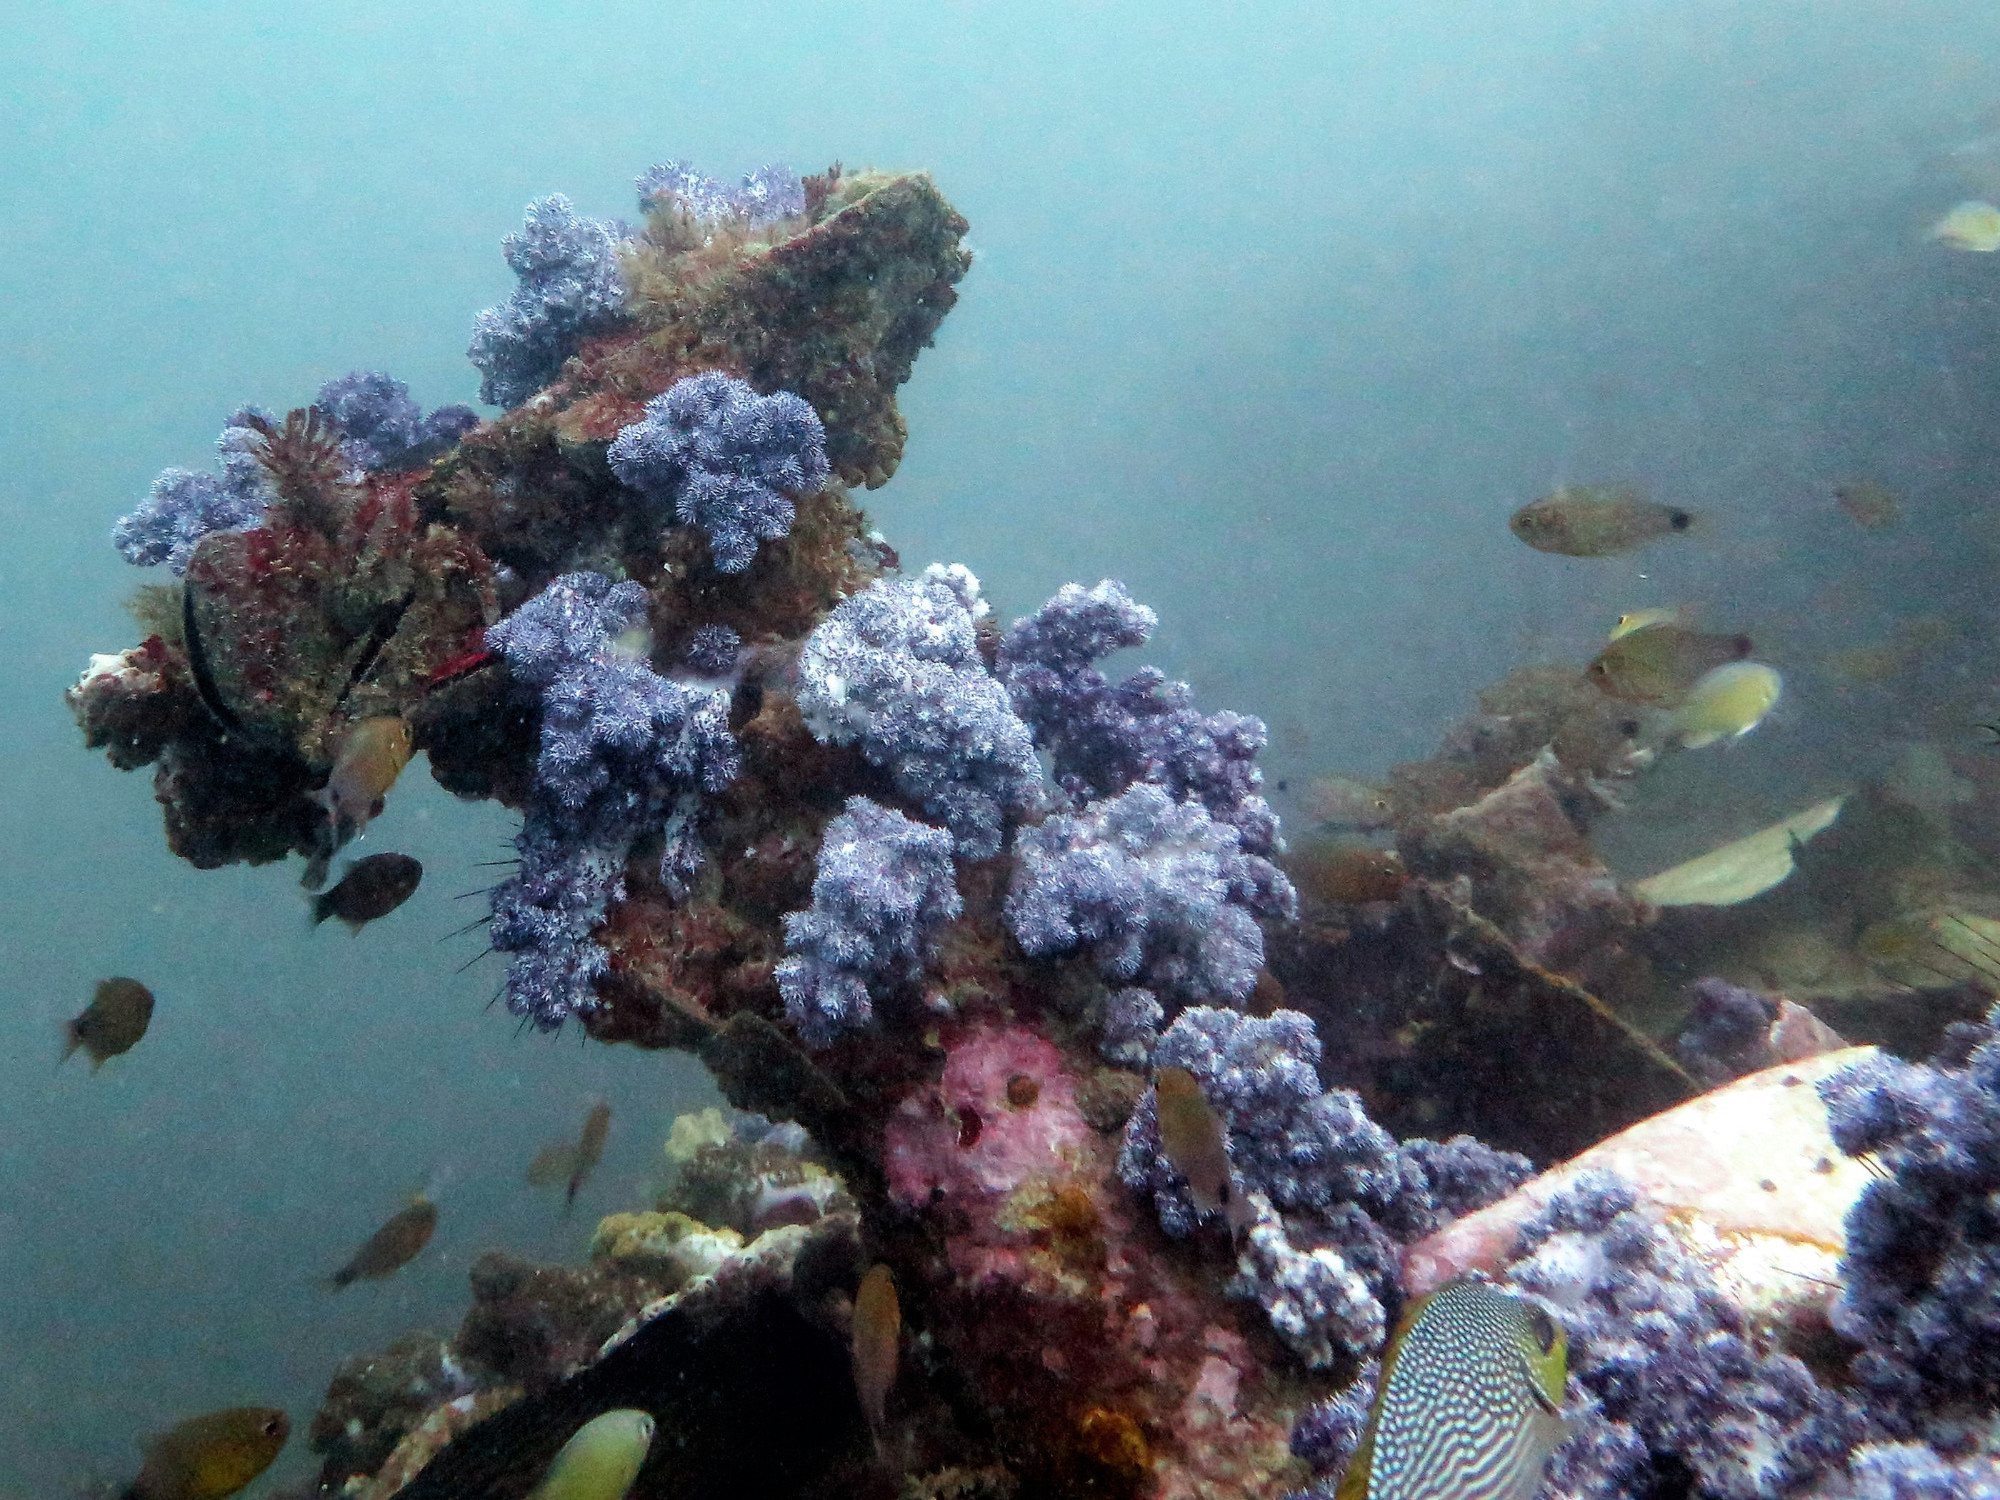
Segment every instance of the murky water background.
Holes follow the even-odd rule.
[[[1011,616],[1067,580],[1119,575],[1165,619],[1153,659],[1194,680],[1203,702],[1269,718],[1276,780],[1426,753],[1479,686],[1533,657],[1581,661],[1624,609],[1694,602],[1787,671],[1787,703],[1750,741],[1663,771],[1609,842],[1634,868],[1666,862],[1881,768],[1907,739],[1949,739],[2000,705],[1988,672],[2000,261],[1926,246],[1923,226],[2000,167],[2000,15],[1973,3],[1400,5],[1010,4],[542,4],[60,5],[30,1],[0,40],[0,849],[0,1494],[58,1494],[135,1468],[134,1436],[211,1404],[278,1401],[302,1429],[337,1360],[463,1311],[465,1264],[485,1246],[573,1256],[597,1214],[639,1197],[667,1118],[709,1096],[691,1060],[514,1038],[471,938],[446,941],[512,821],[408,775],[364,847],[414,853],[429,872],[417,899],[359,939],[307,928],[292,867],[195,872],[165,853],[147,774],[121,775],[82,750],[59,695],[89,655],[135,638],[117,603],[136,581],[105,535],[165,464],[203,465],[223,416],[245,400],[283,409],[352,367],[390,369],[428,405],[473,397],[469,320],[510,286],[497,246],[529,197],[561,189],[587,214],[631,214],[630,178],[673,155],[723,175],[764,163],[927,166],[971,222],[979,263],[902,399],[912,438],[900,475],[867,503],[906,561],[965,560]],[[1704,516],[1697,539],[1607,563],[1535,555],[1507,535],[1506,513],[1558,481],[1629,478]],[[435,1247],[396,1280],[330,1297],[311,1285],[433,1172],[445,1178]],[[159,993],[152,1036],[99,1074],[55,1067],[58,1022],[119,971]],[[594,1093],[616,1109],[607,1163],[572,1221],[519,1182],[534,1148],[574,1126]],[[1954,636],[1884,684],[1841,683],[1820,658],[1936,615]],[[1831,484],[1864,473],[1904,493],[1906,528],[1865,537],[1832,508]],[[297,1440],[275,1478],[308,1469]]]

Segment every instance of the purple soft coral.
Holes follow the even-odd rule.
[[[1857,1449],[1850,1463],[1851,1481],[1819,1493],[1831,1500],[2000,1500],[2000,1460],[1980,1453],[1949,1462],[1927,1447],[1909,1444],[1870,1444]]]
[[[962,902],[955,885],[951,838],[948,834],[856,795],[826,828],[813,885],[812,908],[786,916],[787,957],[775,973],[789,1017],[810,1046],[828,1046],[841,1032],[866,1024],[873,1014],[870,986],[908,981],[917,974],[936,928],[959,915]]]
[[[701,790],[719,790],[737,771],[737,747],[727,728],[729,691],[670,682],[618,646],[614,639],[645,620],[648,596],[636,583],[615,583],[593,572],[563,575],[487,634],[487,643],[505,655],[516,681],[540,693],[542,724],[535,778],[520,837],[521,870],[494,891],[491,943],[514,956],[508,980],[509,1008],[543,1029],[558,1029],[570,1015],[596,1006],[591,983],[606,961],[590,937],[609,902],[622,897],[625,862],[637,837],[674,819],[673,834],[687,831],[686,799]],[[661,875],[671,888],[685,883],[690,862],[686,837],[669,837]]]
[[[1542,1299],[1568,1330],[1570,1375],[1586,1398],[1550,1468],[1549,1492],[1591,1500],[1646,1493],[1662,1467],[1683,1466],[1712,1500],[1755,1500],[1797,1494],[1839,1471],[1865,1427],[1860,1413],[1839,1395],[1821,1388],[1803,1364],[1788,1355],[1759,1352],[1735,1307],[1618,1177],[1588,1172],[1522,1231],[1523,1258],[1508,1272],[1510,1280]]]
[[[567,197],[556,193],[528,204],[522,230],[505,236],[502,253],[520,281],[506,304],[479,312],[467,357],[482,373],[480,400],[503,407],[515,407],[554,377],[586,338],[616,329],[623,320],[627,290],[618,262],[619,235],[609,223],[577,217]]]
[[[1242,1249],[1234,1291],[1261,1302],[1281,1335],[1311,1363],[1325,1364],[1336,1346],[1362,1353],[1379,1343],[1398,1290],[1397,1245],[1429,1233],[1455,1216],[1496,1200],[1532,1174],[1526,1158],[1491,1150],[1472,1140],[1398,1142],[1368,1118],[1355,1093],[1324,1088],[1316,1071],[1322,1048],[1310,1017],[1284,1009],[1262,1019],[1198,1006],[1183,1012],[1154,1048],[1153,1065],[1187,1068],[1222,1121],[1232,1172],[1232,1192],[1254,1207],[1255,1223]],[[1117,1170],[1130,1188],[1151,1197],[1163,1229],[1177,1239],[1193,1233],[1201,1218],[1183,1177],[1161,1147],[1153,1093],[1147,1092],[1128,1122]]]
[[[381,371],[357,371],[323,384],[313,401],[342,431],[346,453],[357,467],[369,472],[394,471],[416,467],[462,438],[479,420],[470,407],[449,404],[426,415],[419,404],[410,398],[406,384]]]
[[[2000,1403],[2000,1218],[1993,1207],[2000,1189],[2000,1006],[1980,1026],[1955,1026],[1934,1065],[1911,1064],[1886,1056],[1873,1057],[1820,1084],[1835,1142],[1849,1155],[1871,1155],[1881,1168],[1848,1216],[1842,1294],[1832,1311],[1835,1329],[1864,1346],[1854,1362],[1855,1377],[1871,1394],[1871,1407],[1899,1438],[1916,1435],[1955,1411],[1988,1410]]]
[[[112,542],[129,563],[140,566],[167,565],[176,575],[184,573],[197,544],[210,532],[248,528],[259,524],[272,495],[262,471],[247,447],[253,432],[247,421],[254,409],[246,408],[232,415],[217,440],[220,475],[170,466],[157,476],[146,499],[113,526]]]
[[[823,424],[808,403],[787,391],[761,397],[745,382],[715,371],[684,378],[647,404],[645,418],[624,428],[609,447],[608,458],[619,480],[662,505],[671,505],[681,522],[706,531],[716,569],[726,573],[743,572],[755,557],[760,539],[775,540],[789,533],[795,507],[787,495],[804,496],[820,490],[829,475]]]
[[[1050,751],[1058,783],[1077,801],[1114,796],[1140,780],[1162,784],[1178,800],[1197,800],[1216,818],[1237,828],[1246,854],[1266,857],[1277,849],[1277,819],[1260,792],[1262,778],[1254,759],[1265,743],[1266,730],[1261,720],[1225,711],[1205,717],[1194,710],[1190,688],[1148,666],[1113,685],[1094,664],[1114,650],[1144,644],[1157,624],[1155,612],[1133,601],[1121,583],[1107,579],[1089,589],[1067,584],[1035,614],[1016,621],[1002,637],[996,670],[1042,746]]]
[[[1777,1002],[1770,997],[1711,976],[1700,979],[1689,987],[1690,1013],[1687,1026],[1676,1040],[1675,1051],[1692,1074],[1705,1084],[1713,1086],[1767,1065],[1769,1061],[1769,1032],[1780,1011]]]
[[[1120,984],[1140,983],[1163,1002],[1241,1004],[1253,989],[1264,960],[1263,935],[1254,918],[1291,916],[1297,900],[1287,879],[1270,862],[1243,854],[1238,829],[1216,820],[1197,802],[1177,802],[1159,785],[1142,781],[1116,797],[1089,804],[1079,813],[1057,815],[1018,836],[1019,861],[1005,907],[1009,925],[1026,953],[1039,957],[1088,948],[1108,981]]]
[[[882,580],[842,603],[808,638],[798,663],[798,703],[812,731],[822,742],[857,743],[870,761],[889,770],[898,788],[951,830],[960,853],[977,860],[999,852],[1008,813],[1032,808],[1041,796],[1041,770],[1027,726],[1014,715],[1005,692],[987,671],[978,651],[973,622],[986,611],[975,579],[966,568],[932,566],[917,580]]]
[[[663,201],[674,202],[698,223],[713,224],[735,217],[752,224],[763,224],[804,214],[806,205],[802,179],[782,163],[772,163],[746,175],[732,188],[700,172],[690,162],[675,160],[651,167],[635,183],[641,208],[649,211]]]

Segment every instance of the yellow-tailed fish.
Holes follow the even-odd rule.
[[[1691,530],[1695,519],[1691,511],[1654,502],[1631,487],[1619,485],[1565,486],[1515,512],[1508,524],[1517,537],[1539,551],[1578,557],[1600,557],[1629,552],[1658,539]]]
[[[1616,641],[1632,632],[1660,625],[1678,624],[1680,620],[1679,611],[1672,607],[1658,607],[1621,614],[1609,634],[1608,641]]]
[[[855,1295],[852,1319],[852,1368],[859,1401],[879,1444],[884,1425],[887,1396],[895,1381],[898,1364],[901,1322],[899,1300],[892,1273],[886,1265],[877,1263],[864,1275]]]
[[[1956,250],[1979,253],[1991,253],[2000,249],[2000,208],[1982,200],[1968,200],[1958,204],[1932,225],[1927,237]]]
[[[224,1500],[245,1488],[265,1471],[285,1445],[290,1429],[287,1413],[273,1408],[245,1407],[217,1411],[179,1423],[145,1444],[145,1461],[138,1477],[123,1493],[122,1500]]]
[[[89,1053],[94,1071],[108,1058],[128,1051],[146,1034],[155,1003],[151,991],[139,981],[125,977],[116,977],[98,982],[90,1005],[76,1017],[64,1023],[63,1061],[80,1048]]]
[[[1670,623],[1651,623],[1614,636],[1588,665],[1584,676],[1601,691],[1621,701],[1663,707],[1677,704],[1704,674],[1721,665],[1747,658],[1754,645],[1748,636],[1705,632]]]
[[[1481,1281],[1460,1278],[1410,1306],[1383,1355],[1377,1394],[1360,1444],[1336,1492],[1336,1500],[1527,1500],[1537,1491],[1548,1457],[1567,1432],[1560,1412],[1567,1372],[1567,1342],[1563,1331],[1540,1306]]]
[[[1744,661],[1717,667],[1697,681],[1673,716],[1673,732],[1683,746],[1690,749],[1746,734],[1759,725],[1780,698],[1783,682],[1777,670],[1760,663]]]
[[[1316,821],[1369,832],[1390,828],[1395,825],[1395,809],[1390,798],[1379,789],[1348,777],[1335,775],[1313,778],[1304,788],[1303,799],[1307,812]]]
[[[1159,1069],[1155,1078],[1155,1113],[1161,1148],[1171,1164],[1188,1181],[1190,1196],[1201,1214],[1225,1213],[1233,1231],[1249,1227],[1247,1200],[1234,1190],[1223,1123],[1204,1095],[1198,1080],[1188,1069],[1170,1066]]]
[[[358,1279],[381,1279],[390,1275],[414,1258],[429,1242],[437,1224],[437,1208],[425,1194],[418,1194],[411,1203],[379,1228],[330,1279],[334,1289],[343,1288]]]
[[[623,1500],[648,1456],[656,1424],[650,1413],[634,1409],[616,1409],[599,1415],[583,1425],[561,1449],[527,1500]]]
[[[1409,872],[1396,851],[1358,842],[1325,842],[1304,839],[1286,854],[1284,867],[1300,890],[1319,900],[1337,904],[1395,901],[1409,881]]]
[[[316,796],[326,808],[333,826],[335,844],[343,844],[380,812],[387,793],[412,755],[409,725],[401,716],[382,716],[359,721],[343,737],[326,787]]]

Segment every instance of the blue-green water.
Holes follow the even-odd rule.
[[[391,369],[428,404],[472,398],[469,319],[510,287],[497,245],[530,196],[563,190],[588,214],[631,214],[631,177],[668,156],[732,174],[769,160],[927,167],[970,221],[978,263],[901,401],[912,435],[903,469],[868,505],[907,561],[964,560],[1007,614],[1028,610],[1063,580],[1121,576],[1164,616],[1154,660],[1274,726],[1273,777],[1380,769],[1429,748],[1478,687],[1536,655],[1579,660],[1623,609],[1692,600],[1770,643],[1793,686],[1779,718],[1728,755],[1674,765],[1623,836],[1651,858],[1692,849],[1880,765],[1897,743],[1991,715],[1989,562],[2000,257],[1951,256],[1922,230],[2000,161],[1962,152],[2000,104],[2000,15],[1970,3],[1743,4],[1063,5],[59,5],[27,0],[0,33],[0,838],[0,1494],[47,1495],[130,1475],[136,1435],[215,1403],[276,1401],[303,1427],[335,1363],[412,1326],[457,1321],[467,1260],[485,1246],[573,1255],[588,1231],[519,1184],[522,1164],[601,1092],[616,1108],[611,1151],[586,1208],[624,1207],[656,1169],[665,1120],[710,1095],[691,1060],[515,1039],[467,939],[442,943],[512,822],[494,807],[457,804],[413,770],[368,841],[426,861],[420,896],[358,940],[306,927],[292,870],[192,871],[165,853],[149,782],[82,752],[59,695],[88,657],[134,638],[118,602],[137,579],[105,537],[164,464],[201,465],[224,415],[247,400],[283,410],[349,368]],[[1631,477],[1705,516],[1696,541],[1602,566],[1531,554],[1506,533],[1506,513],[1556,482]],[[99,1073],[55,1067],[57,1026],[102,975],[140,975],[161,997],[152,1036]],[[431,1173],[445,1176],[436,1246],[397,1280],[329,1298],[311,1285]],[[1843,694],[1809,664],[1922,614],[1945,615],[1969,646],[1910,680]],[[1831,484],[1861,472],[1904,491],[1911,523],[1878,545],[1830,509]],[[302,1478],[309,1458],[297,1439],[273,1479]]]

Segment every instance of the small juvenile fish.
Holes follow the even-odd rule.
[[[1981,200],[1968,200],[1959,203],[1931,226],[1927,237],[1955,250],[1979,253],[1991,253],[2000,249],[2000,208]]]
[[[330,1279],[334,1289],[343,1288],[358,1279],[382,1279],[392,1274],[410,1261],[427,1245],[436,1227],[437,1210],[435,1205],[421,1192],[407,1206],[379,1228]]]
[[[1758,726],[1778,700],[1783,686],[1779,672],[1763,664],[1745,661],[1717,667],[1696,683],[1674,716],[1674,731],[1684,748],[1700,748],[1721,739],[1742,736]]]
[[[1666,622],[1641,626],[1611,639],[1586,668],[1585,675],[1600,691],[1622,701],[1668,708],[1680,700],[1706,672],[1724,664],[1743,660],[1754,647],[1748,636],[1709,633]]]
[[[1201,1215],[1225,1213],[1233,1231],[1249,1227],[1247,1203],[1234,1191],[1222,1122],[1204,1095],[1198,1080],[1185,1068],[1170,1066],[1159,1069],[1155,1078],[1155,1111],[1162,1151],[1175,1169],[1188,1181],[1191,1198]]]
[[[852,1363],[855,1384],[860,1403],[879,1444],[884,1425],[887,1395],[896,1380],[901,1322],[899,1301],[892,1273],[885,1264],[877,1263],[864,1275],[855,1296],[852,1318]]]
[[[246,1407],[221,1410],[181,1422],[144,1444],[145,1460],[138,1478],[124,1491],[121,1500],[224,1500],[245,1488],[266,1470],[286,1444],[290,1431],[288,1415],[277,1408]]]
[[[1397,900],[1409,880],[1408,871],[1395,851],[1361,843],[1316,844],[1308,843],[1296,847],[1285,861],[1285,867],[1300,889],[1323,901],[1343,905]]]
[[[336,845],[344,844],[382,810],[386,795],[412,756],[409,723],[399,716],[383,716],[361,720],[343,736],[327,786],[314,796],[328,810]]]
[[[1910,652],[1897,642],[1868,646],[1849,647],[1827,654],[1823,663],[1832,675],[1850,684],[1874,684],[1891,680],[1903,672],[1910,659]]]
[[[146,1034],[154,1007],[154,996],[146,986],[131,978],[116,977],[98,982],[91,1002],[81,1014],[64,1023],[65,1045],[61,1061],[65,1061],[79,1048],[88,1051],[95,1072],[107,1058],[129,1051]]]
[[[576,1147],[572,1142],[558,1141],[544,1146],[531,1161],[526,1172],[526,1179],[531,1186],[543,1187],[565,1182],[575,1169],[577,1158]]]
[[[1567,1372],[1567,1341],[1563,1330],[1537,1305],[1482,1281],[1459,1278],[1413,1304],[1404,1315],[1383,1356],[1377,1392],[1360,1444],[1336,1491],[1336,1500],[1528,1500],[1539,1487],[1546,1462],[1567,1431],[1560,1412]]]
[[[401,905],[418,888],[423,872],[419,861],[406,855],[388,852],[371,855],[351,864],[336,885],[313,898],[312,911],[315,926],[330,917],[338,917],[356,936],[367,922],[383,917]]]
[[[1635,489],[1620,485],[1565,486],[1515,512],[1508,524],[1515,535],[1536,550],[1575,557],[1603,557],[1628,552],[1660,538],[1689,530],[1695,521],[1692,512],[1649,500]]]
[[[527,1500],[623,1500],[648,1456],[656,1425],[650,1413],[634,1409],[616,1409],[599,1415],[583,1425],[562,1447]]]
[[[1395,810],[1389,797],[1379,789],[1344,775],[1313,778],[1304,789],[1303,799],[1308,813],[1318,822],[1337,825],[1363,832],[1373,832],[1394,826]]]
[[[1673,607],[1657,607],[1622,614],[1610,632],[1607,639],[1614,642],[1631,633],[1656,626],[1679,624],[1680,612]]]
[[[1892,525],[1900,518],[1901,504],[1896,492],[1884,485],[1872,481],[1860,480],[1836,485],[1835,495],[1838,506],[1858,525],[1867,530],[1883,529]]]
[[[612,1112],[607,1102],[600,1101],[588,1112],[576,1150],[566,1190],[565,1207],[573,1205],[575,1198],[602,1157]]]

